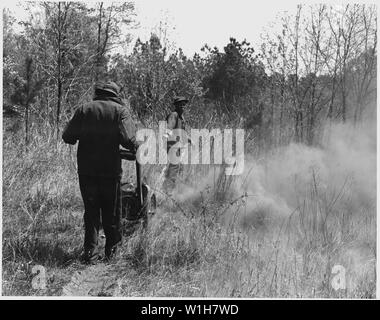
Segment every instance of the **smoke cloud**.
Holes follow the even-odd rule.
[[[245,214],[249,215],[259,211],[265,214],[273,215],[288,216],[294,211],[302,200],[310,197],[311,187],[316,186],[319,196],[326,197],[327,202],[332,201],[339,196],[349,202],[353,211],[365,208],[373,208],[376,202],[376,124],[369,124],[358,126],[348,123],[344,124],[330,124],[325,126],[321,144],[317,148],[294,143],[276,150],[259,161],[246,154],[244,173],[238,177],[234,177],[230,189],[224,193],[226,197],[231,199],[247,193],[247,209]],[[186,186],[180,189],[177,196],[178,201],[195,201],[201,192],[215,187],[215,175],[219,174],[211,171],[206,177],[196,182],[195,187]]]
[[[325,128],[321,146],[317,147],[311,147],[300,144],[292,144],[280,149],[260,162],[251,159],[247,161],[246,176],[243,175],[243,183],[236,182],[235,187],[241,192],[245,192],[256,196],[254,201],[250,201],[250,207],[265,207],[274,214],[290,214],[297,207],[300,199],[308,197],[311,185],[316,186],[319,194],[332,197],[340,194],[345,196],[356,209],[376,202],[376,128],[371,125],[356,127],[351,124],[331,124]]]

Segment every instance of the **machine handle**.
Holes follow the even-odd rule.
[[[139,202],[141,206],[142,208],[143,206],[143,200],[142,187],[141,170],[141,166],[137,160],[135,161],[136,169],[137,186],[137,190]]]
[[[126,149],[121,149],[119,150],[120,154],[120,157],[125,160],[131,161],[135,161],[136,159],[136,153],[130,150]]]
[[[125,160],[131,161],[135,161],[136,170],[137,188],[138,199],[141,206],[142,208],[143,204],[142,184],[141,173],[141,166],[137,160],[136,157],[136,153],[130,150],[126,149],[121,149],[119,150],[120,154],[120,157]]]

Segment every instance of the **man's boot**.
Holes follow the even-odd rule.
[[[82,261],[86,264],[94,264],[100,260],[101,258],[101,256],[97,248],[93,249],[85,249],[82,257]]]
[[[117,252],[117,245],[115,245],[111,247],[105,247],[105,261],[109,262],[110,261],[114,258]]]

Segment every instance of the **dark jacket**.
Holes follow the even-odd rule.
[[[65,142],[71,144],[75,144],[79,139],[78,153],[77,151],[78,173],[81,175],[110,177],[118,177],[122,174],[119,146],[136,151],[138,147],[135,136],[136,134],[136,128],[130,116],[119,98],[108,95],[96,96],[93,101],[77,109],[73,117],[65,128],[62,137]]]

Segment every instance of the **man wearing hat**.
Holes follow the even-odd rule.
[[[65,143],[74,144],[79,141],[77,156],[79,183],[85,209],[84,218],[85,229],[84,246],[84,261],[91,264],[100,258],[98,246],[98,233],[101,222],[106,237],[105,254],[106,259],[110,259],[115,254],[117,246],[121,240],[121,213],[120,192],[120,182],[122,171],[119,145],[136,152],[138,145],[135,137],[136,129],[134,124],[119,96],[120,90],[119,86],[113,82],[96,84],[94,97],[92,101],[78,108],[75,112],[73,117],[64,130],[62,137]]]
[[[175,129],[180,129],[185,130],[185,120],[183,116],[184,108],[190,100],[182,96],[176,96],[173,100],[174,110],[166,117],[167,123],[167,127],[168,133],[166,137],[169,138],[172,136],[172,131]],[[169,163],[166,170],[165,180],[163,186],[165,191],[170,194],[175,186],[176,180],[182,168],[181,164],[177,164],[171,163],[169,158]],[[177,142],[170,139],[167,143],[167,151],[169,155],[170,148]],[[186,140],[191,143],[191,140],[187,136],[182,138]],[[177,154],[179,156],[180,149],[179,151],[178,149]]]

